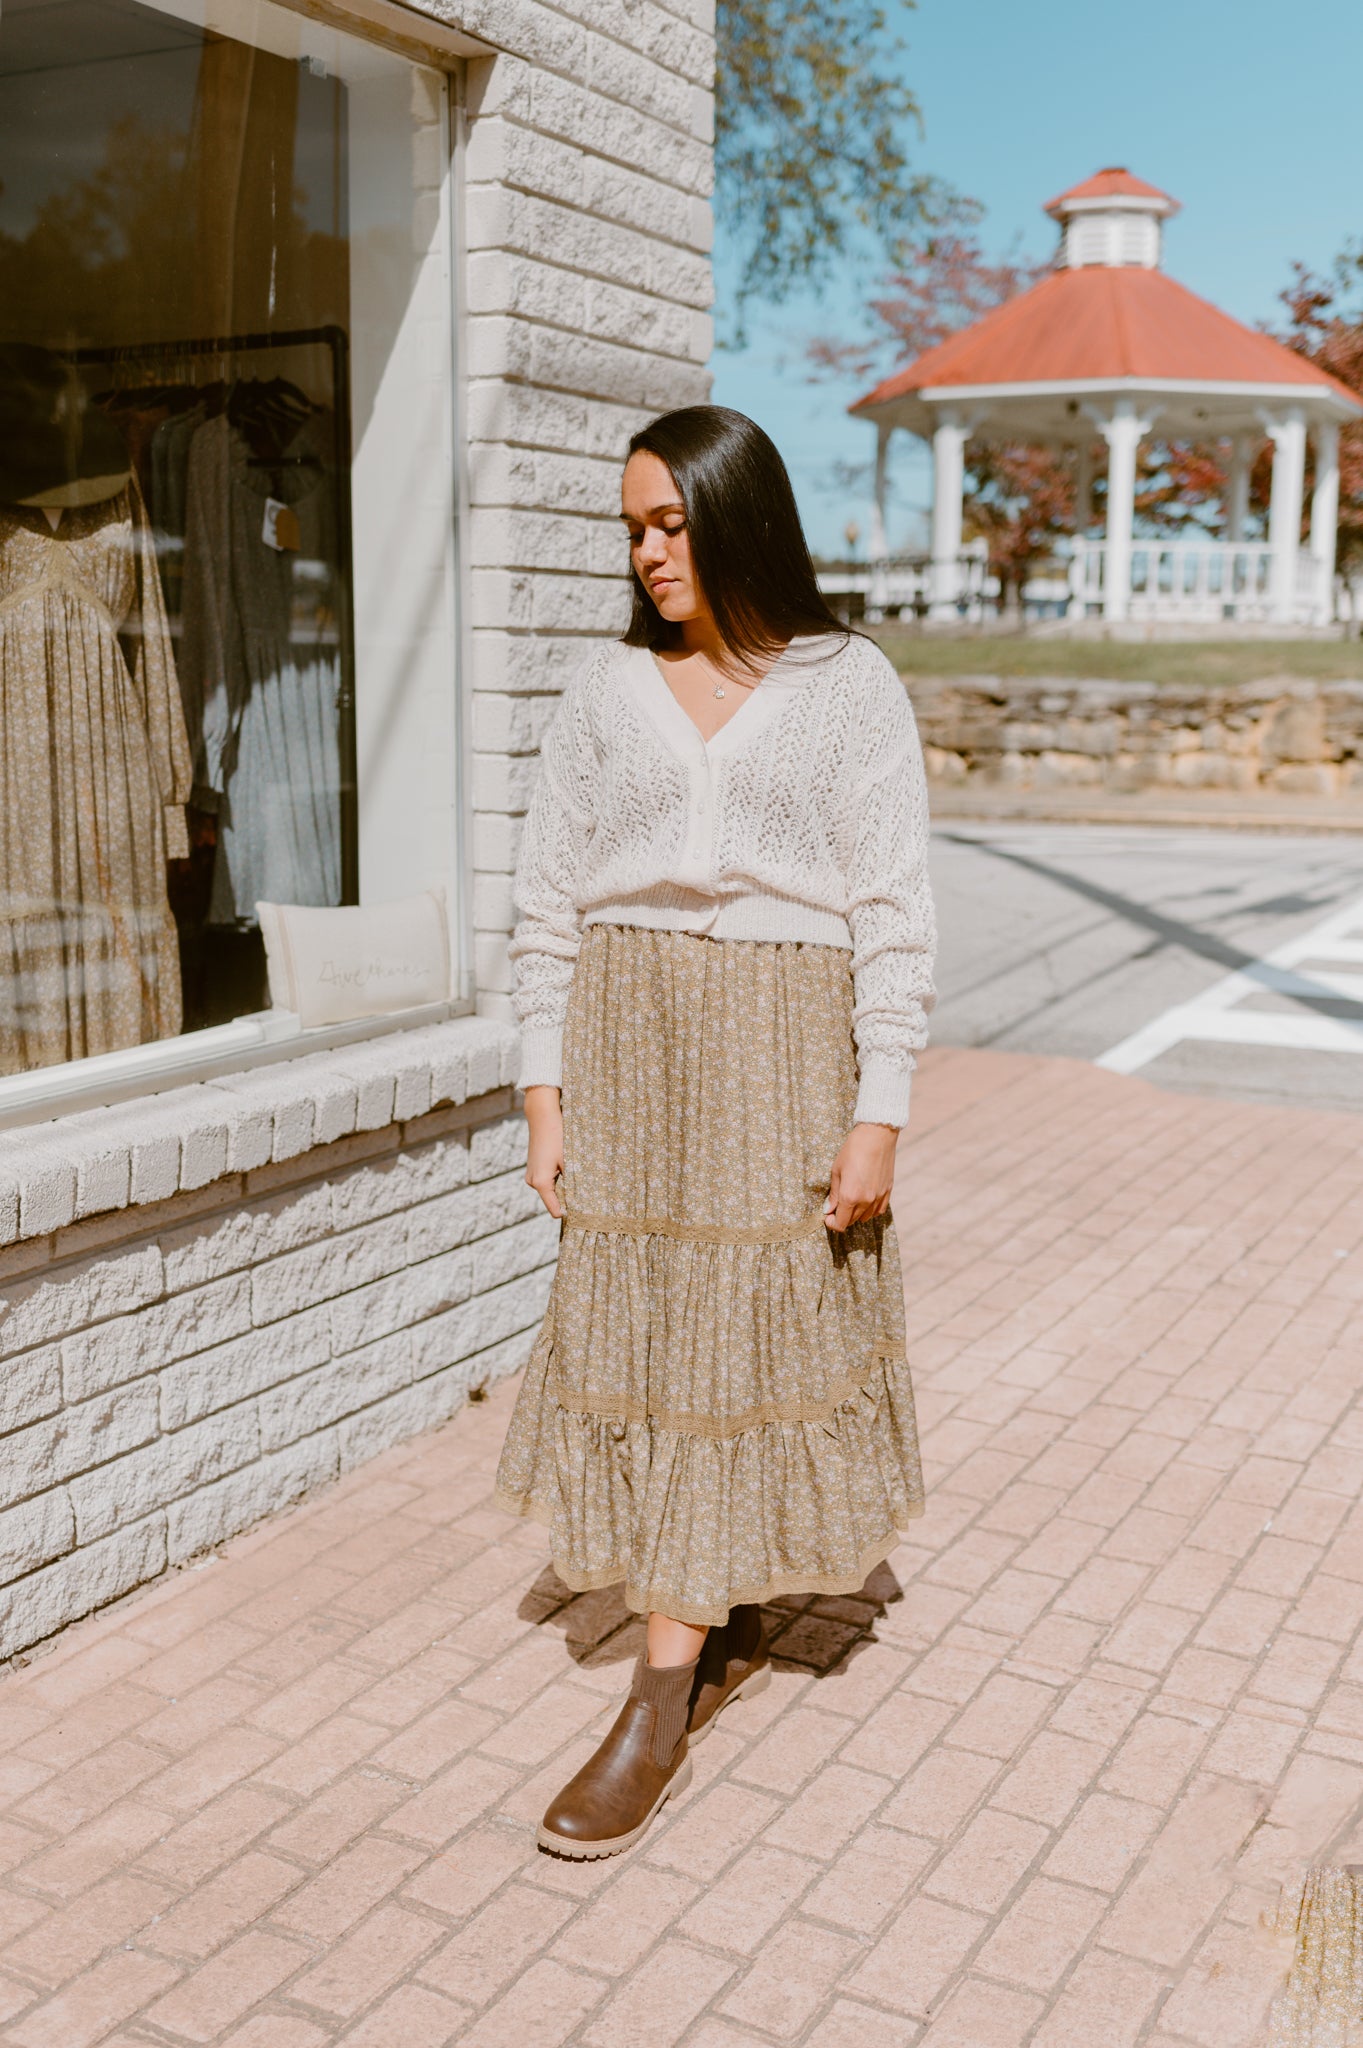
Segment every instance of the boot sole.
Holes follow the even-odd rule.
[[[765,1663],[753,1672],[728,1694],[708,1720],[696,1728],[688,1731],[688,1746],[692,1748],[706,1737],[724,1711],[733,1701],[747,1697],[754,1697],[766,1689],[770,1682],[772,1673],[770,1663]]]
[[[537,1837],[538,1847],[570,1860],[596,1860],[623,1853],[642,1837],[668,1799],[688,1786],[692,1775],[692,1764],[688,1746],[688,1753],[664,1788],[643,1822],[620,1836],[593,1841],[574,1840],[558,1834],[541,1825]]]

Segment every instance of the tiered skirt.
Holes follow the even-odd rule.
[[[623,1582],[629,1607],[699,1624],[723,1622],[730,1606],[785,1594],[854,1592],[924,1507],[897,1240],[888,1216],[830,1235],[822,1220],[832,1162],[852,1125],[856,1092],[849,954],[824,946],[724,941],[642,928],[597,925],[586,932],[571,986],[564,1049],[565,1214],[552,1297],[517,1399],[497,1478],[502,1505],[548,1523],[555,1569],[575,1591]]]

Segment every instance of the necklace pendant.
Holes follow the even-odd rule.
[[[716,683],[713,692],[713,696],[717,699],[722,699],[726,696],[726,692],[722,683]]]

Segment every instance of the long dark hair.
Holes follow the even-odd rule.
[[[628,452],[650,451],[667,465],[685,511],[693,568],[726,649],[744,666],[770,657],[797,635],[848,633],[820,593],[786,466],[770,437],[744,414],[723,406],[698,405],[667,412],[632,436]],[[622,640],[628,645],[662,651],[683,645],[681,626],[663,618],[631,565],[632,615]]]

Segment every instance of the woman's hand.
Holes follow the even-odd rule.
[[[564,1171],[563,1130],[560,1090],[557,1086],[537,1085],[525,1089],[525,1112],[529,1128],[529,1145],[525,1181],[538,1193],[551,1216],[561,1218],[563,1211],[555,1186],[556,1179]]]
[[[884,1214],[889,1206],[893,1181],[897,1130],[889,1125],[857,1123],[843,1144],[831,1168],[829,1197],[823,1217],[829,1231],[843,1232],[853,1223]]]

